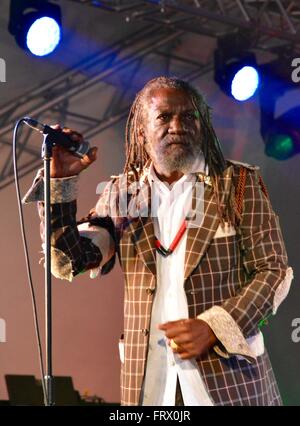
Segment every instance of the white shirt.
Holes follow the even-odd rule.
[[[195,359],[187,360],[181,360],[179,356],[173,352],[167,343],[165,333],[157,328],[158,324],[180,319],[188,318],[188,307],[184,287],[184,264],[187,236],[185,232],[174,252],[169,257],[164,257],[157,253],[157,286],[152,309],[149,346],[145,377],[143,385],[141,401],[142,405],[169,406],[175,406],[175,397],[177,377],[178,376],[185,406],[198,405],[204,406],[213,405],[212,401],[207,392]],[[172,242],[185,218],[192,199],[192,189],[195,182],[195,175],[191,174],[183,176],[171,186],[159,180],[151,163],[148,176],[151,188],[152,218],[153,218],[155,234],[165,248],[169,247]],[[203,171],[205,166],[202,158],[195,163],[192,171]]]

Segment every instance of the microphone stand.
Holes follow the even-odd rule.
[[[52,372],[52,288],[51,265],[51,246],[50,242],[51,234],[51,220],[50,199],[51,195],[50,190],[50,163],[52,156],[52,148],[51,135],[47,134],[44,134],[44,139],[42,149],[42,156],[44,164],[44,193],[45,239],[45,326],[46,348],[46,360],[45,383],[46,392],[45,403],[46,406],[50,406],[54,405],[54,380]]]

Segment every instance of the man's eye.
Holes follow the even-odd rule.
[[[158,118],[163,121],[167,121],[170,117],[170,115],[166,113],[164,114],[160,114]]]
[[[196,118],[194,113],[190,112],[188,113],[186,113],[185,116],[188,120],[194,120]]]

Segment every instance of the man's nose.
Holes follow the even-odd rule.
[[[169,126],[169,133],[174,134],[185,134],[187,131],[186,127],[182,119],[178,116],[173,116]]]

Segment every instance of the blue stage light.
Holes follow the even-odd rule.
[[[259,87],[260,78],[255,53],[251,51],[251,39],[246,35],[238,33],[229,34],[218,39],[217,47],[214,53],[214,77],[215,81],[219,86],[223,92],[239,101],[246,101],[254,95]]]
[[[236,100],[243,101],[250,99],[255,93],[258,88],[259,84],[259,74],[256,68],[249,66],[244,66],[239,70],[237,71],[232,80],[231,87],[231,94]]]
[[[53,52],[59,44],[62,36],[61,11],[60,6],[47,0],[33,0],[21,2],[20,0],[11,0],[10,7],[10,14],[8,27],[9,31],[15,38],[19,46],[24,49],[37,56],[44,56]]]
[[[239,58],[223,58],[217,51],[215,57],[215,80],[218,84],[223,92],[239,101],[245,101],[251,98],[255,94],[259,87],[260,79],[255,57],[253,54],[247,54],[243,57]]]
[[[31,53],[37,56],[44,56],[49,54],[55,50],[59,43],[61,38],[61,30],[60,26],[56,20],[50,17],[43,16],[37,19],[31,24],[27,33],[26,40],[26,44]]]

